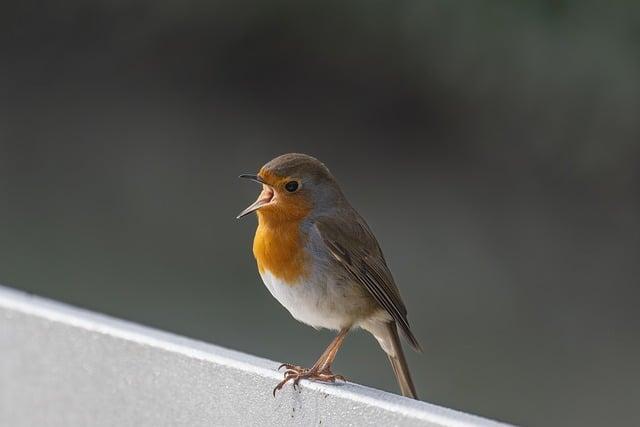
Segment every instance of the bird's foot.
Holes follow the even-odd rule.
[[[303,371],[307,369],[302,367],[301,366],[287,363],[283,363],[278,367],[278,371],[279,371],[283,368],[287,368],[285,369],[287,370]]]
[[[300,380],[305,379],[314,380],[323,382],[332,383],[337,380],[346,381],[345,376],[333,374],[328,366],[322,370],[314,367],[310,369],[300,367],[300,366],[289,364],[283,364],[279,367],[279,371],[283,367],[287,368],[284,373],[284,379],[274,388],[273,392],[274,398],[276,392],[283,388],[286,383],[292,380],[294,389],[298,386]]]

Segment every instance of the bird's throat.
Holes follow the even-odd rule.
[[[300,282],[309,273],[308,258],[305,250],[306,236],[300,230],[300,221],[271,221],[264,215],[258,215],[259,221],[253,244],[253,251],[260,273],[267,271],[285,283],[292,286]]]

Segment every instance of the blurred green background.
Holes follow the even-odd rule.
[[[252,172],[274,156],[291,151],[310,153],[328,164],[352,202],[376,232],[409,309],[409,318],[426,352],[408,355],[420,396],[427,401],[515,423],[546,426],[639,425],[640,295],[640,3],[636,1],[382,1],[268,2],[67,0],[42,2],[4,1],[0,10],[0,283],[279,361],[311,364],[333,336],[294,321],[261,284],[250,251],[255,219],[236,222],[234,216],[257,196],[257,187],[236,178],[239,173]],[[336,371],[358,382],[396,392],[392,369],[372,338],[360,332],[351,335],[337,360]]]

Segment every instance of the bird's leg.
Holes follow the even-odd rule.
[[[341,331],[328,346],[321,355],[312,367],[311,369],[304,368],[300,366],[292,364],[286,363],[281,364],[278,369],[279,370],[284,367],[288,371],[309,371],[314,369],[318,370],[322,366],[324,361],[329,357],[332,351],[336,345],[338,341],[342,341],[346,335],[346,331],[342,337],[341,336],[343,332]]]
[[[273,393],[275,397],[276,391],[280,390],[288,381],[292,380],[295,388],[301,379],[309,379],[327,382],[333,382],[337,379],[345,381],[345,378],[341,375],[335,375],[331,372],[330,368],[345,338],[349,331],[349,328],[343,328],[325,350],[313,366],[309,369],[303,368],[299,366],[290,364],[282,364],[279,369],[283,367],[287,368],[284,374],[284,379],[274,388]]]
[[[341,346],[343,341],[346,336],[346,331],[345,333],[336,344],[331,347],[330,350],[324,359],[320,360],[321,364],[316,363],[312,369],[316,368],[319,375],[330,377],[329,380],[333,382],[336,378],[345,381],[345,379],[342,375],[336,375],[332,374],[331,370],[331,366],[336,357],[337,353]]]

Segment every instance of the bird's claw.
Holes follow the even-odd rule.
[[[296,365],[286,364],[282,364],[279,368],[279,370],[284,367],[288,368],[284,373],[284,379],[274,388],[273,392],[274,398],[276,393],[276,392],[283,388],[286,383],[293,380],[293,386],[294,390],[298,390],[299,382],[303,379],[314,380],[322,382],[333,383],[337,380],[347,381],[345,377],[341,375],[337,375],[332,373],[328,367],[321,371],[315,368],[307,369]]]
[[[283,368],[287,368],[287,370],[291,370],[300,371],[306,369],[297,365],[286,363],[284,363],[280,365],[277,370],[279,371]]]

